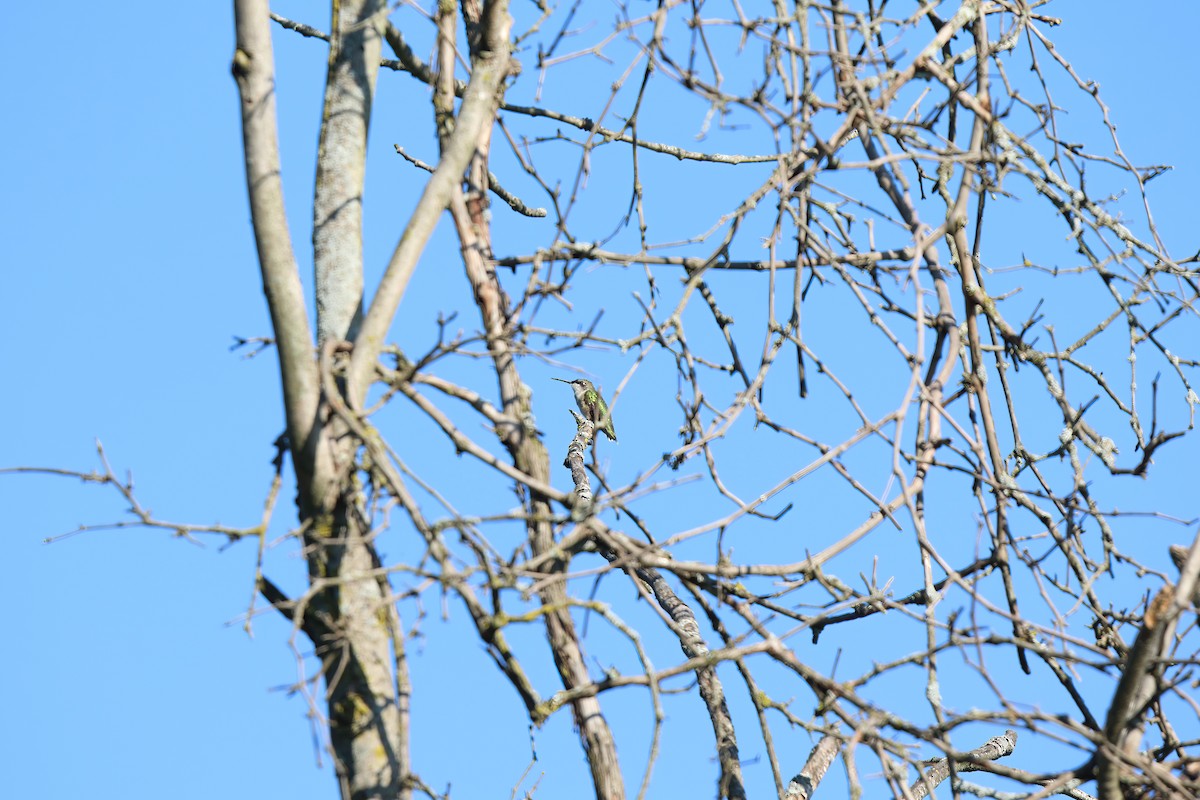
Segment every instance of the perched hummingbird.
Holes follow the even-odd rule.
[[[573,390],[576,402],[582,415],[589,420],[611,440],[617,441],[614,425],[606,402],[590,381],[586,379],[569,380],[554,378],[554,380],[570,384]]]

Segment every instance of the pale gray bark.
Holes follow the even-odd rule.
[[[353,339],[361,313],[363,286],[362,196],[365,178],[366,148],[384,27],[386,6],[383,0],[342,0],[334,5],[334,18],[320,136],[313,210],[313,242],[318,341]]]
[[[327,691],[329,735],[344,800],[408,796],[407,703],[399,695],[398,681],[404,682],[403,651],[386,581],[378,576],[378,557],[370,540],[353,469],[356,446],[345,419],[321,407],[322,390],[327,403],[336,403],[338,390],[332,377],[333,342],[317,359],[284,212],[278,151],[269,9],[266,0],[236,0],[237,46],[233,65],[242,99],[247,182],[264,286],[277,341],[291,449],[298,479],[298,506],[303,526],[311,588],[302,602],[294,603],[265,588],[263,593],[307,632],[321,661]],[[329,181],[318,189],[318,197],[351,200],[347,194],[361,188],[370,81],[356,87],[364,94],[346,99],[344,85],[327,91],[327,109],[357,108],[362,137],[357,147],[336,131],[327,134],[321,154],[352,175],[348,184]],[[326,276],[331,295],[320,308],[326,338],[341,338],[355,308],[332,283],[347,280],[353,295],[354,278]],[[335,260],[348,239],[362,237],[356,215],[332,223],[341,233],[326,240],[322,258]],[[348,265],[360,275],[357,292],[361,295],[361,259]],[[331,81],[341,81],[341,71],[331,67]]]
[[[281,377],[289,434],[295,449],[308,441],[317,409],[318,375],[312,356],[312,338],[305,308],[305,302],[286,219],[278,142],[273,53],[267,0],[240,0],[235,3],[237,48],[233,59],[233,73],[238,85],[241,101],[245,169],[259,262],[280,360]]]

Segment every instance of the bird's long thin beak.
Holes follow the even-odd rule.
[[[572,383],[572,381],[563,379],[555,378],[551,378],[554,380],[567,383]]]

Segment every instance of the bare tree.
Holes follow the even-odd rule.
[[[658,753],[683,745],[661,735],[667,704],[699,704],[710,721],[718,795],[737,799],[766,774],[780,797],[823,793],[921,798],[949,778],[952,793],[995,796],[999,785],[1032,796],[1191,798],[1199,792],[1195,614],[1200,547],[1187,528],[1145,506],[1130,514],[1128,491],[1194,426],[1197,325],[1195,259],[1174,258],[1151,217],[1146,185],[1165,168],[1137,166],[1121,149],[1108,107],[1049,38],[1059,21],[1025,0],[936,2],[580,3],[512,8],[503,0],[440,2],[431,14],[374,0],[338,0],[329,31],[271,14],[266,0],[234,0],[238,42],[232,65],[241,99],[247,187],[285,401],[287,450],[296,471],[300,545],[309,566],[309,591],[290,598],[260,569],[260,593],[312,642],[324,688],[326,730],[345,798],[438,797],[412,759],[406,617],[426,593],[445,593],[507,680],[535,727],[559,712],[572,715],[597,799],[664,794],[650,780]],[[313,203],[314,330],[284,209],[271,33],[280,27],[313,40],[313,57],[329,59]],[[372,106],[381,80],[425,86],[438,152],[417,135],[394,143],[422,188],[378,283],[365,295],[362,204]],[[638,686],[650,711],[651,754],[640,771],[621,761],[605,695]],[[430,486],[408,431],[382,420],[399,404],[465,462],[461,482]],[[470,289],[433,311],[405,307],[407,289],[458,263]],[[611,378],[605,410],[581,402],[570,447],[552,456],[545,443],[569,437],[572,369]],[[584,654],[586,620],[621,636],[631,651]],[[542,624],[550,660],[511,642],[512,625]],[[438,332],[425,352],[393,331],[398,313]],[[419,557],[386,561],[378,544],[383,533],[419,543]],[[428,250],[435,224],[448,213],[458,253]],[[94,476],[124,493],[141,524],[161,525],[110,471]],[[252,530],[206,529],[228,537],[264,540],[266,522]],[[621,443],[593,441],[609,425]]]

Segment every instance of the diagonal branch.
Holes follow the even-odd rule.
[[[418,260],[454,190],[461,186],[464,172],[474,154],[480,130],[493,124],[503,82],[510,69],[509,34],[512,25],[507,0],[488,3],[485,13],[489,23],[485,27],[486,43],[475,61],[453,132],[444,146],[441,160],[426,186],[392,256],[356,338],[347,379],[347,390],[352,404],[360,406],[373,373],[375,363]]]

